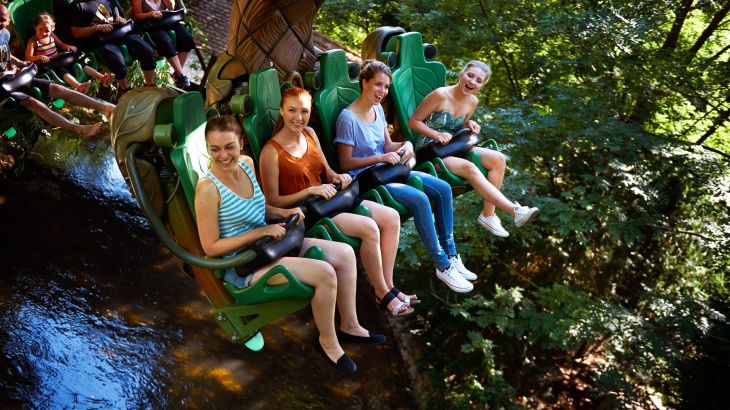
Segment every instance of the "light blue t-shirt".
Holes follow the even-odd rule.
[[[336,134],[335,143],[340,143],[352,146],[352,157],[357,158],[364,158],[384,153],[384,134],[387,124],[382,106],[379,104],[373,107],[375,111],[375,121],[368,124],[360,120],[353,112],[348,109],[342,110],[336,122]],[[349,171],[350,176],[357,175],[368,167],[361,168]]]

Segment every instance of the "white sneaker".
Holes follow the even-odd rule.
[[[488,230],[493,234],[499,237],[508,237],[509,233],[502,227],[500,219],[495,214],[487,217],[482,214],[480,214],[478,218],[478,223]]]
[[[437,268],[436,273],[437,277],[441,280],[452,290],[456,292],[463,293],[473,290],[473,285],[464,278],[457,270],[455,266],[452,264],[446,269],[442,270]]]
[[[517,202],[515,200],[515,213],[514,222],[517,227],[521,227],[527,223],[535,217],[539,211],[539,209],[535,207],[530,208],[526,206],[522,206]]]
[[[477,275],[466,268],[463,263],[458,253],[456,256],[449,257],[450,262],[463,277],[468,280],[472,281],[477,279]]]

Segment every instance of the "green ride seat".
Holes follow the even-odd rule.
[[[324,52],[319,56],[320,72],[322,83],[320,89],[313,93],[314,108],[320,118],[321,128],[320,141],[323,148],[328,153],[328,160],[339,167],[334,140],[336,136],[336,122],[340,112],[357,99],[360,94],[359,81],[350,79],[345,52],[339,49],[335,49]],[[410,210],[395,200],[383,185],[361,194],[362,198],[385,205],[397,210],[404,221],[410,216]],[[407,183],[423,191],[422,180],[417,176],[411,176]]]
[[[427,61],[424,55],[425,46],[420,33],[416,32],[409,32],[391,37],[387,45],[387,50],[396,54],[396,64],[392,72],[393,80],[390,90],[391,98],[404,138],[415,145],[421,137],[408,126],[408,121],[422,100],[435,89],[446,85],[446,67],[439,61]],[[469,187],[468,181],[450,172],[440,158],[436,158],[427,163],[419,164],[416,169],[423,170],[446,181],[453,187]],[[466,159],[475,164],[486,177],[487,171],[482,165],[477,152],[469,152]],[[497,150],[497,143],[493,140],[486,141],[493,149]]]
[[[54,11],[53,0],[15,0],[8,6],[14,30],[24,51],[28,40],[34,33],[34,24],[38,15],[44,12],[54,15]],[[38,78],[46,79],[62,85],[67,86],[67,83],[53,69],[48,69],[44,72],[39,74]],[[88,75],[83,70],[83,66],[76,61],[71,68],[73,75],[79,82],[83,82],[89,79]],[[88,65],[97,68],[89,61],[95,61],[95,59],[87,59]]]
[[[233,342],[243,342],[249,349],[260,350],[263,346],[263,338],[258,330],[267,324],[307,306],[314,292],[312,288],[299,282],[284,266],[276,265],[251,287],[241,289],[220,280],[221,270],[249,262],[256,257],[251,249],[229,258],[206,258],[200,243],[194,216],[194,194],[198,179],[207,171],[208,161],[204,132],[208,113],[200,93],[188,93],[180,95],[169,89],[137,89],[126,93],[117,105],[111,126],[115,152],[123,174],[128,174],[133,191],[157,235],[173,254],[185,262],[214,307],[213,315],[218,324]],[[270,285],[265,282],[275,275],[283,275],[289,282],[282,285]],[[322,249],[312,246],[304,256],[324,259]]]
[[[261,149],[271,137],[273,133],[273,128],[279,116],[279,110],[281,99],[281,91],[277,71],[273,69],[263,69],[250,74],[249,81],[249,95],[241,98],[250,100],[250,111],[245,113],[238,109],[240,105],[233,104],[234,111],[244,114],[243,121],[243,128],[254,155],[254,160],[258,166]],[[330,218],[326,217],[320,220],[306,232],[306,237],[338,241],[345,243],[356,249],[360,246],[360,239],[350,237],[341,232]],[[366,206],[360,205],[354,209],[353,213],[369,217],[370,213]]]

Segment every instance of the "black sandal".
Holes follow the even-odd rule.
[[[394,287],[389,291],[393,294],[396,298],[399,293],[403,293],[405,296],[404,304],[405,303],[410,306],[413,305],[422,303],[421,302],[420,298],[419,300],[416,295],[408,295],[398,289],[398,288]]]
[[[383,299],[377,300],[379,308],[390,313],[394,317],[398,317],[407,315],[412,314],[415,310],[407,304],[396,297],[397,296],[390,291],[384,295]],[[388,304],[394,299],[398,299],[398,303],[394,309],[392,310],[388,308]],[[403,307],[408,308],[403,311]]]

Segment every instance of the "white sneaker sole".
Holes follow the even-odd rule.
[[[500,237],[508,237],[509,235],[510,234],[506,231],[502,231],[504,232],[497,231],[487,224],[482,221],[483,220],[478,218],[478,223],[483,227],[489,231],[494,235]]]
[[[473,281],[477,279],[478,278],[476,274],[470,275],[466,275],[468,274],[461,273],[461,274],[465,279],[469,281]]]
[[[452,291],[460,293],[465,293],[469,292],[474,289],[473,288],[473,284],[469,283],[469,287],[462,288],[456,287],[451,284],[445,279],[438,275],[436,276],[449,287]]]
[[[519,222],[515,222],[515,224],[518,228],[523,226],[535,218],[539,212],[539,208],[531,208],[530,210],[531,212],[523,219]]]

